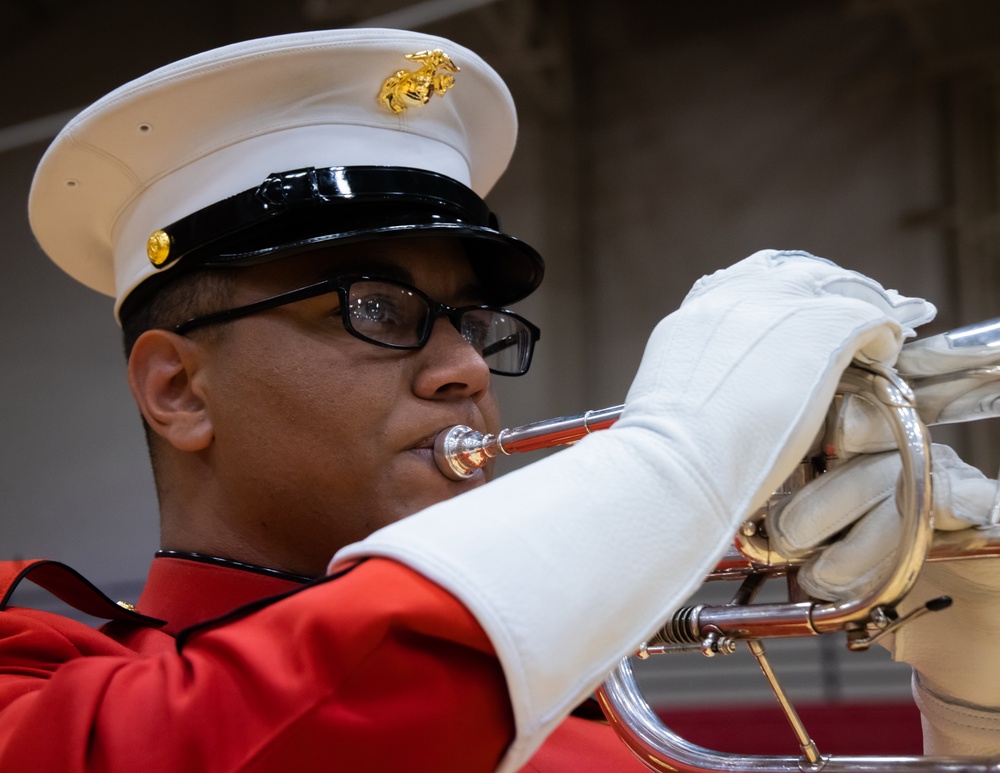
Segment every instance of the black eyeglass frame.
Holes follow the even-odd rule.
[[[419,350],[429,341],[436,319],[444,315],[461,335],[461,318],[470,311],[488,311],[500,313],[516,320],[529,331],[528,349],[523,368],[518,372],[501,371],[490,367],[490,371],[496,375],[519,376],[527,372],[532,361],[534,346],[540,337],[540,329],[522,316],[504,308],[486,305],[474,305],[455,307],[434,300],[418,289],[400,281],[361,275],[351,275],[324,279],[306,286],[282,293],[241,306],[192,318],[171,328],[172,332],[183,336],[194,330],[208,325],[227,322],[335,291],[339,296],[341,317],[345,330],[357,338],[371,344],[386,348],[404,350]],[[420,334],[420,341],[415,344],[395,344],[382,342],[364,335],[355,329],[350,319],[349,291],[352,284],[363,281],[382,283],[402,288],[423,299],[430,309],[426,324]],[[484,359],[499,349],[495,348],[507,339],[502,339],[484,350],[481,355]]]

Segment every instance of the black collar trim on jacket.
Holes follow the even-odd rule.
[[[155,553],[156,557],[177,558],[226,567],[273,577],[303,584],[313,582],[316,578],[296,574],[244,562],[192,552],[160,549]]]
[[[180,631],[176,637],[176,650],[181,652],[189,639],[196,634],[230,623],[248,616],[276,602],[314,586],[335,580],[347,574],[368,560],[362,559],[335,573],[315,579],[307,580],[303,585],[280,594],[264,598],[244,605],[222,616],[193,625]]]

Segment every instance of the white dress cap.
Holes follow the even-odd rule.
[[[203,208],[261,184],[269,174],[308,167],[384,165],[422,169],[448,176],[485,196],[508,165],[516,140],[516,114],[509,91],[495,71],[473,52],[447,40],[415,32],[381,29],[355,29],[298,33],[250,41],[220,48],[165,66],[115,90],[79,114],[58,135],[38,166],[29,200],[29,215],[36,238],[50,258],[79,282],[121,301],[141,282],[159,272],[147,255],[147,240],[153,232]],[[405,55],[441,49],[459,71],[444,68],[436,72],[455,82],[426,101],[395,112],[379,95],[385,81],[399,71],[416,72],[422,64]]]

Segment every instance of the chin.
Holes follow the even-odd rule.
[[[395,516],[384,525],[408,517],[442,502],[446,501],[473,490],[488,482],[489,478],[485,471],[480,471],[470,478],[460,481],[453,481],[441,476],[433,484],[422,489],[416,485],[406,488],[411,494],[396,510]],[[417,491],[422,491],[418,496]]]

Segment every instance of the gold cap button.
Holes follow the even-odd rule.
[[[147,254],[151,263],[157,267],[163,266],[166,262],[170,254],[171,246],[171,238],[164,230],[157,230],[151,234],[147,242]]]

